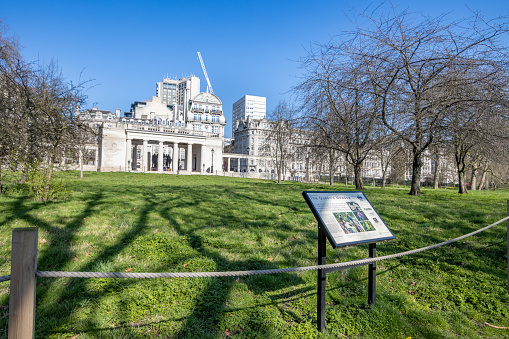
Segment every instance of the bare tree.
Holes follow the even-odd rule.
[[[363,189],[362,172],[362,165],[368,154],[378,141],[374,132],[377,124],[377,116],[380,99],[366,88],[372,84],[366,74],[365,66],[345,44],[338,47],[326,44],[319,47],[319,51],[311,51],[303,62],[303,66],[306,70],[303,80],[297,88],[305,108],[305,120],[322,138],[322,147],[329,148],[339,151],[345,154],[347,162],[353,166],[356,189]]]
[[[418,21],[408,12],[399,12],[394,6],[387,16],[363,15],[371,24],[358,27],[350,44],[353,53],[363,60],[372,83],[368,88],[378,96],[380,118],[387,128],[410,146],[412,151],[412,179],[410,195],[419,195],[424,153],[444,127],[444,119],[452,107],[464,102],[478,99],[467,96],[458,97],[445,89],[453,82],[462,82],[462,85],[471,84],[477,80],[467,77],[451,77],[455,70],[468,65],[472,67],[484,67],[486,59],[491,62],[505,61],[505,54],[500,52],[504,46],[500,38],[508,32],[506,23],[486,22],[476,15],[468,21],[454,22],[447,22],[445,16],[434,18],[425,17]]]
[[[27,77],[29,73],[28,65],[25,64],[19,52],[18,42],[13,38],[7,37],[7,28],[0,20],[0,193],[3,192],[2,177],[2,167],[8,164],[12,164],[12,159],[20,147],[20,135],[19,130],[24,124],[24,120],[21,113],[24,107],[24,92],[23,83],[27,82]]]
[[[77,119],[72,127],[68,136],[72,138],[69,142],[70,145],[75,145],[75,147],[71,147],[71,156],[78,159],[79,166],[80,172],[80,178],[84,178],[84,166],[90,158],[94,157],[96,150],[93,146],[98,144],[97,138],[99,134],[98,128],[95,124],[91,125],[85,123],[79,119]]]
[[[337,164],[343,154],[339,151],[335,150],[329,138],[325,135],[321,133],[317,126],[312,125],[310,126],[308,125],[302,128],[309,130],[310,132],[310,137],[309,146],[314,156],[313,158],[322,164],[326,164],[329,178],[329,185],[332,186],[334,185],[334,178],[336,174],[337,168]]]
[[[292,154],[291,145],[295,126],[294,115],[294,110],[285,101],[281,101],[269,115],[268,119],[270,125],[264,146],[265,152],[269,154],[276,169],[279,184],[284,179],[290,158]]]
[[[69,137],[72,134],[77,123],[76,118],[76,107],[82,105],[84,99],[80,87],[72,85],[72,83],[66,83],[62,75],[54,63],[39,68],[34,82],[32,100],[35,113],[37,114],[37,128],[44,141],[45,147],[46,175],[42,197],[43,200],[47,200],[49,196],[50,187],[55,163],[62,161],[59,158],[66,146],[70,146],[66,142],[70,142],[74,139]]]
[[[470,162],[475,163],[477,159],[471,156],[472,150],[481,145],[493,145],[497,139],[507,139],[506,128],[509,118],[506,107],[508,107],[507,86],[509,75],[503,65],[486,60],[482,60],[473,65],[471,64],[464,65],[461,70],[457,70],[452,78],[456,81],[451,81],[445,89],[460,100],[464,98],[469,98],[447,109],[446,121],[447,133],[445,139],[450,144],[453,151],[458,175],[459,193],[467,193],[466,170],[470,166]],[[462,80],[468,77],[468,81]],[[458,77],[463,81],[457,81]]]
[[[61,156],[65,151],[76,147],[76,138],[72,135],[80,123],[75,120],[75,107],[84,102],[85,96],[82,91],[82,83],[77,86],[66,81],[54,63],[44,65],[25,63],[20,54],[16,40],[6,37],[6,27],[2,26],[0,21],[0,189],[2,185],[2,174],[1,169],[7,164],[15,171],[21,171],[21,181],[32,179],[31,189],[37,197],[45,200],[49,198],[51,182],[54,164],[62,161]]]
[[[397,138],[393,136],[387,136],[384,138],[380,138],[380,142],[374,147],[373,151],[376,157],[380,164],[382,175],[382,184],[381,188],[385,189],[389,171],[394,160],[403,149],[401,146],[401,141]]]

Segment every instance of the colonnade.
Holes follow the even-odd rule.
[[[182,171],[189,173],[198,172],[202,175],[205,170],[205,166],[202,155],[205,154],[205,145],[196,143],[187,142],[183,143],[159,140],[153,140],[130,138],[126,138],[126,158],[125,168],[129,171],[137,171],[148,172],[154,169],[158,172],[169,171],[173,173],[178,173]],[[172,145],[172,154],[166,155],[171,158],[171,162],[165,166],[164,145],[168,146]],[[139,146],[141,146],[141,162],[139,170],[137,164],[137,151]],[[156,167],[153,160],[154,150],[157,146],[157,165]],[[180,153],[181,148],[185,150],[184,162],[181,164]],[[196,144],[195,153],[193,158],[193,148]],[[149,142],[152,150],[152,155],[149,151]]]
[[[249,166],[249,159],[252,159],[256,157],[254,157],[247,155],[236,154],[234,155],[228,155],[223,153],[223,171],[226,172],[248,172]],[[241,163],[244,158],[245,163],[243,164]]]

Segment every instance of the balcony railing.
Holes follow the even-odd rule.
[[[180,135],[199,136],[214,138],[222,137],[222,133],[190,130],[185,128],[179,127],[174,127],[162,125],[146,124],[129,123],[117,122],[105,122],[103,126],[106,128],[119,129],[129,130],[134,131],[142,131],[159,133]]]

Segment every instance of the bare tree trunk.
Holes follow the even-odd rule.
[[[468,193],[466,185],[465,174],[464,170],[459,170],[458,168],[459,189],[458,193],[462,194],[466,194]]]
[[[27,172],[28,170],[26,166],[23,169],[21,178],[20,178],[19,182],[22,183],[26,182],[27,176]]]
[[[436,154],[435,165],[433,181],[433,189],[438,189],[439,187],[439,172],[440,162],[440,158],[438,154]]]
[[[386,185],[386,170],[384,170],[382,176],[382,184],[381,188],[384,189],[385,189]]]
[[[334,160],[333,153],[334,151],[330,149],[329,152],[329,178],[330,176],[329,182],[330,186],[333,186],[334,184]]]
[[[84,169],[84,151],[83,153],[81,149],[79,149],[79,157],[80,173],[80,178],[82,179],[84,176],[83,171],[84,173],[83,167]]]
[[[49,159],[48,164],[48,170],[45,181],[44,192],[43,199],[44,201],[48,200],[50,190],[52,174],[53,172],[53,167],[55,154],[55,150],[51,150],[48,159]]]
[[[484,170],[481,177],[481,181],[479,185],[479,188],[480,190],[484,189],[486,181],[486,178],[487,172],[488,171]]]
[[[21,183],[22,183],[26,182],[28,174],[29,168],[29,161],[25,155],[25,159],[23,160],[22,169],[22,175],[19,181]]]
[[[364,189],[363,185],[362,176],[362,164],[356,163],[354,166],[354,175],[355,185],[356,189],[360,190]]]
[[[476,189],[477,191],[477,175],[478,167],[475,165],[472,166],[471,181],[471,190],[475,191]]]
[[[465,174],[466,165],[465,164],[465,158],[468,152],[469,147],[464,147],[464,145],[459,145],[456,150],[455,153],[455,157],[458,175],[459,187],[459,189],[458,193],[462,194],[466,194],[468,193],[466,185]]]
[[[281,184],[282,170],[282,161],[280,158],[279,164],[276,165],[277,167],[278,180],[278,184]]]
[[[421,155],[420,153],[414,152],[413,158],[412,175],[410,195],[419,196],[420,194],[420,181],[422,164]]]

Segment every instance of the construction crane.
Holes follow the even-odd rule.
[[[205,77],[207,82],[207,93],[213,93],[213,90],[210,81],[208,77],[204,63],[200,52],[197,52],[199,58],[204,74]]]

